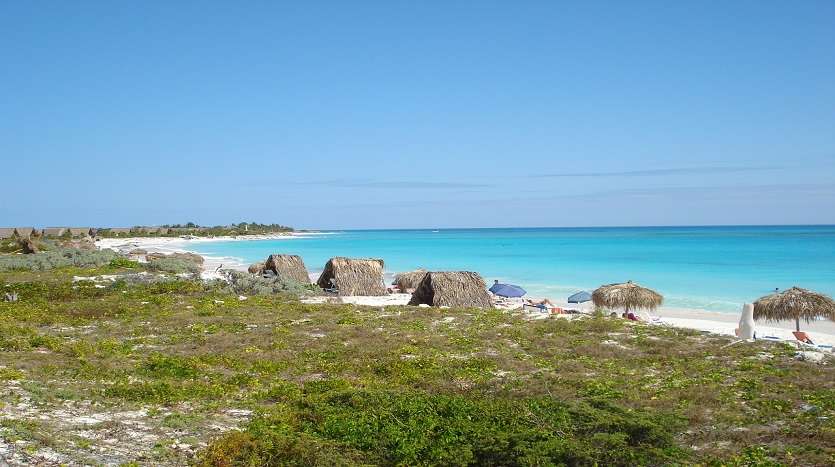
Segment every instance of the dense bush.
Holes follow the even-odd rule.
[[[135,269],[141,267],[141,263],[126,258],[120,257],[114,259],[110,261],[109,266],[117,268]]]
[[[164,257],[153,259],[147,263],[147,268],[151,271],[164,272],[176,274],[182,274],[186,273],[193,274],[198,274],[201,270],[201,266],[191,261],[182,258]]]
[[[414,391],[377,390],[331,387],[327,382],[319,388],[307,386],[301,397],[285,390],[275,411],[253,419],[243,433],[234,433],[216,441],[206,452],[203,462],[209,465],[292,465],[299,462],[310,465],[356,464],[405,465],[655,465],[673,462],[684,453],[676,446],[672,434],[680,428],[680,421],[672,417],[631,411],[603,403],[566,403],[550,398],[505,399],[477,394],[467,395],[431,394]]]
[[[232,270],[223,270],[228,282],[227,287],[231,293],[242,295],[267,295],[283,293],[298,295],[309,294],[318,289],[310,284],[302,284],[298,282],[290,280],[284,280],[277,277],[264,277],[244,272]]]
[[[81,267],[98,267],[107,265],[115,259],[119,257],[117,253],[109,249],[101,250],[82,250],[70,248],[61,248],[36,254],[22,255],[6,255],[0,256],[0,272],[19,270],[26,271],[44,271],[68,266]]]
[[[0,253],[11,253],[21,251],[22,247],[16,239],[4,239],[0,241]]]

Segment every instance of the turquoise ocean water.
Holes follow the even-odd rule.
[[[311,272],[320,271],[330,256],[383,258],[387,274],[421,267],[433,270],[470,270],[480,272],[488,283],[495,279],[521,285],[532,295],[564,299],[568,295],[581,289],[590,290],[602,284],[632,280],[657,290],[665,296],[665,306],[737,313],[740,306],[774,290],[795,285],[835,295],[835,226],[739,226],[730,227],[554,228],[399,230],[368,230],[340,231],[289,240],[234,241],[190,244],[189,248],[206,255],[235,257],[246,263],[261,261],[270,253],[300,254]]]

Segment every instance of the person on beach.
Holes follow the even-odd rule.
[[[553,308],[554,304],[549,300],[546,298],[541,299],[543,300],[536,300],[526,299],[525,301],[528,305],[535,306],[546,306],[549,308]]]
[[[530,299],[526,299],[526,303],[531,306],[532,306],[545,309],[546,308],[553,308],[554,304],[547,298],[538,301],[535,301]]]

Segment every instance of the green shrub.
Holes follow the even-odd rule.
[[[127,258],[120,257],[114,259],[110,261],[109,266],[116,268],[121,268],[134,269],[142,267],[139,262],[127,259]]]
[[[179,258],[165,257],[151,260],[147,263],[147,268],[152,271],[165,272],[175,274],[197,274],[201,271],[201,267],[194,262]]]
[[[22,250],[21,246],[16,239],[5,239],[0,241],[0,253],[12,253],[17,252]]]
[[[631,411],[607,404],[569,404],[550,398],[505,399],[479,394],[456,395],[390,390],[374,390],[307,385],[304,396],[288,404],[279,404],[277,410],[254,418],[243,433],[235,433],[217,441],[205,451],[202,463],[209,465],[285,465],[300,461],[300,448],[306,463],[312,465],[362,463],[388,465],[654,465],[675,462],[684,454],[675,444],[673,437],[681,422],[673,417]]]
[[[156,295],[169,294],[187,294],[203,291],[203,286],[200,281],[186,280],[178,279],[176,280],[165,280],[152,282],[144,289],[147,293]]]
[[[61,248],[36,254],[22,255],[6,255],[0,256],[0,272],[17,271],[44,271],[70,266],[83,268],[104,266],[120,256],[110,249],[100,250],[83,250],[71,248]]]
[[[151,356],[148,362],[143,366],[143,370],[151,376],[159,378],[162,377],[170,377],[179,379],[194,378],[199,375],[199,369],[196,363],[193,359],[163,355],[158,353]]]
[[[318,289],[310,284],[302,284],[298,282],[290,280],[284,280],[277,277],[264,277],[244,272],[231,270],[224,271],[229,283],[225,287],[229,293],[252,296],[255,295],[268,295],[284,293],[298,296],[308,294]]]

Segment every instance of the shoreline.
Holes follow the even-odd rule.
[[[249,265],[244,262],[239,258],[206,255],[188,248],[188,244],[234,241],[279,240],[290,240],[311,235],[318,235],[318,233],[293,233],[285,234],[271,234],[240,236],[235,237],[229,236],[185,238],[177,237],[137,237],[115,238],[101,238],[94,243],[98,249],[109,249],[126,253],[134,249],[143,249],[149,252],[156,252],[168,254],[173,253],[193,253],[198,254],[204,258],[203,270],[200,278],[207,280],[221,278],[215,271],[221,268],[246,271]]]
[[[230,236],[186,238],[168,237],[148,237],[104,238],[96,241],[96,247],[100,249],[107,248],[124,252],[139,248],[149,251],[169,254],[174,252],[199,254],[205,259],[201,275],[202,279],[217,279],[222,276],[214,271],[221,268],[246,271],[249,265],[239,258],[210,256],[198,252],[188,248],[188,244],[229,241],[290,240],[307,236],[325,234],[317,232],[294,232],[287,234],[270,234],[234,237]],[[731,313],[696,309],[661,307],[650,314],[659,318],[667,325],[734,337],[734,332],[739,320],[739,313]],[[801,329],[809,333],[816,343],[835,346],[835,322],[819,320],[811,323],[802,323]],[[771,336],[782,340],[793,341],[794,322],[763,322],[756,325],[757,337]],[[347,303],[375,306],[405,305],[408,300],[405,294],[397,294],[403,296],[363,297],[348,297]],[[579,309],[590,308],[587,304],[578,306],[562,300],[551,300],[557,307]],[[311,280],[314,282],[319,273],[311,272]],[[386,271],[386,277],[392,274]]]

